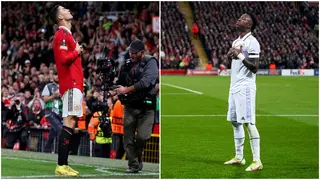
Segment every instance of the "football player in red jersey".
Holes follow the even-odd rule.
[[[49,20],[59,26],[59,28],[54,37],[53,42],[54,57],[58,74],[60,95],[62,96],[63,105],[62,110],[63,124],[63,128],[59,138],[58,155],[58,163],[55,172],[57,175],[76,176],[80,173],[71,168],[68,164],[69,147],[77,119],[83,115],[82,103],[83,93],[83,73],[81,59],[81,54],[83,49],[74,39],[71,32],[72,22],[73,17],[69,10],[59,5],[55,5],[49,14]]]

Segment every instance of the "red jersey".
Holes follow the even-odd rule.
[[[84,91],[83,84],[83,72],[82,68],[81,57],[75,49],[76,47],[76,43],[69,29],[65,27],[59,27],[59,29],[56,33],[53,42],[54,59],[55,59],[59,82],[59,89],[61,96],[69,89],[73,88],[77,88],[82,92]]]

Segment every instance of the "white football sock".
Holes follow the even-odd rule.
[[[236,158],[243,159],[243,153],[245,137],[244,129],[242,124],[236,122],[232,122],[232,124],[234,132],[234,138],[236,154]]]
[[[248,131],[250,138],[250,143],[253,156],[253,161],[260,161],[260,136],[255,124],[249,124],[251,123],[247,124],[246,123]]]

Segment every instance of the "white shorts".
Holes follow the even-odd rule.
[[[247,87],[235,93],[229,93],[228,108],[227,120],[230,121],[235,121],[239,123],[248,123],[255,124],[256,120],[255,119],[255,106],[256,94],[256,90]]]
[[[82,92],[78,89],[76,88],[72,88],[65,92],[62,98],[63,105],[62,112],[62,117],[66,117],[70,115],[71,116],[75,116],[79,117],[83,116],[82,102],[83,96]]]

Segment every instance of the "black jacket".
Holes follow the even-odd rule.
[[[159,71],[158,64],[157,60],[153,57],[149,55],[145,55],[141,60],[135,63],[131,62],[131,60],[130,59],[126,61],[124,65],[122,65],[117,83],[119,85],[125,86],[129,86],[134,85],[136,92],[133,93],[128,95],[128,98],[135,99],[140,99],[143,97],[149,96],[156,95],[155,90],[155,85],[157,81],[158,78],[159,80]]]

